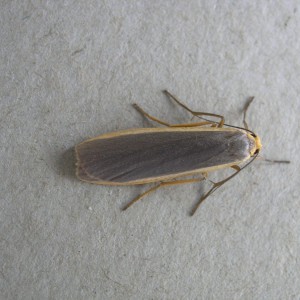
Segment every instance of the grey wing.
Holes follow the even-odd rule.
[[[173,131],[169,132],[145,133],[123,135],[111,138],[91,140],[80,144],[76,147],[77,157],[78,176],[83,180],[117,182],[123,183],[131,181],[192,171],[197,169],[210,167],[222,164],[226,164],[245,159],[249,154],[249,140],[243,132],[237,131],[190,131],[186,132],[178,131]]]

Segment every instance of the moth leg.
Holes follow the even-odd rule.
[[[195,116],[207,116],[219,118],[221,120],[218,122],[212,122],[211,120],[211,123],[217,123],[219,128],[223,127],[224,123],[225,123],[225,119],[223,116],[215,114],[202,112],[197,112],[192,110],[185,105],[176,98],[176,97],[166,90],[162,91],[168,96],[174,100],[177,104],[185,109]],[[204,120],[209,121],[207,120],[203,118]]]
[[[196,182],[199,182],[205,179],[206,178],[195,178],[195,179],[177,180],[172,181],[162,182],[155,186],[149,189],[143,193],[139,195],[127,204],[123,209],[124,210],[125,210],[133,204],[147,195],[153,192],[162,187],[166,186],[184,184]]]
[[[237,165],[234,165],[230,167],[232,168],[238,172],[242,169]]]
[[[157,118],[152,116],[147,113],[140,107],[136,104],[134,102],[133,106],[135,109],[145,117],[149,119],[162,125],[164,125],[170,127],[171,125],[169,123],[162,121]]]
[[[208,172],[205,172],[201,173],[204,178],[207,179],[208,177]]]
[[[198,127],[206,125],[212,125],[213,127],[214,123],[210,121],[203,121],[201,122],[188,123],[174,124],[169,126],[172,127]]]
[[[155,117],[147,113],[140,107],[136,104],[133,104],[133,107],[140,113],[145,117],[153,121],[165,126],[170,127],[193,127],[202,126],[210,124],[214,123],[213,122],[209,121],[206,121],[194,123],[172,124],[170,124]]]
[[[219,188],[225,183],[231,179],[238,174],[241,170],[240,166],[234,165],[230,167],[233,168],[236,172],[224,179],[220,181],[215,183],[213,181],[213,186],[206,194],[202,195],[198,203],[196,204],[191,213],[191,216],[193,216],[200,205],[204,200]]]

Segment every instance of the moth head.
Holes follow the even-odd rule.
[[[259,137],[256,134],[252,133],[247,135],[251,137],[250,138],[254,140],[254,146],[251,150],[250,155],[252,156],[257,155],[260,151],[262,147],[261,141]]]

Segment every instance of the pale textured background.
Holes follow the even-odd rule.
[[[300,299],[300,195],[299,190],[300,34],[300,5],[298,1],[143,1],[0,1],[0,67],[1,172],[0,299]],[[86,138],[109,131],[150,125],[130,105],[135,102],[157,117],[174,122],[189,121],[189,115],[166,99],[160,91],[166,87],[194,109],[224,114],[229,124],[242,125],[241,111],[247,97],[254,95],[256,99],[249,111],[249,125],[261,136],[264,147],[263,156],[275,159],[291,159],[291,165],[269,164],[257,161],[206,201],[193,218],[188,216],[202,191],[209,189],[209,183],[165,188],[148,197],[124,213],[120,208],[146,187],[110,187],[90,185],[79,181],[74,177],[73,146]]]

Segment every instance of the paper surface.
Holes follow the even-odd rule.
[[[1,176],[0,242],[1,248],[0,299],[300,299],[300,265],[299,260],[300,238],[299,118],[300,104],[300,7],[297,1],[276,2],[244,1],[239,2],[193,1],[44,1],[2,1],[0,13],[0,62]],[[157,125],[144,119],[130,104],[137,103],[147,112],[162,120],[172,123],[190,122],[191,115],[165,98],[162,89],[168,89],[192,109],[224,115],[228,124],[242,126],[242,109],[249,96],[256,96],[247,114],[249,127],[261,137],[264,157],[271,159],[290,159],[290,165],[270,164],[258,160],[204,202],[193,218],[188,215],[203,192],[210,188],[209,182],[165,188],[157,191],[123,212],[121,207],[149,187],[144,186],[122,187],[97,186],[81,182],[74,177],[74,145],[90,137],[117,130]],[[228,172],[208,175],[212,180],[222,179]]]

